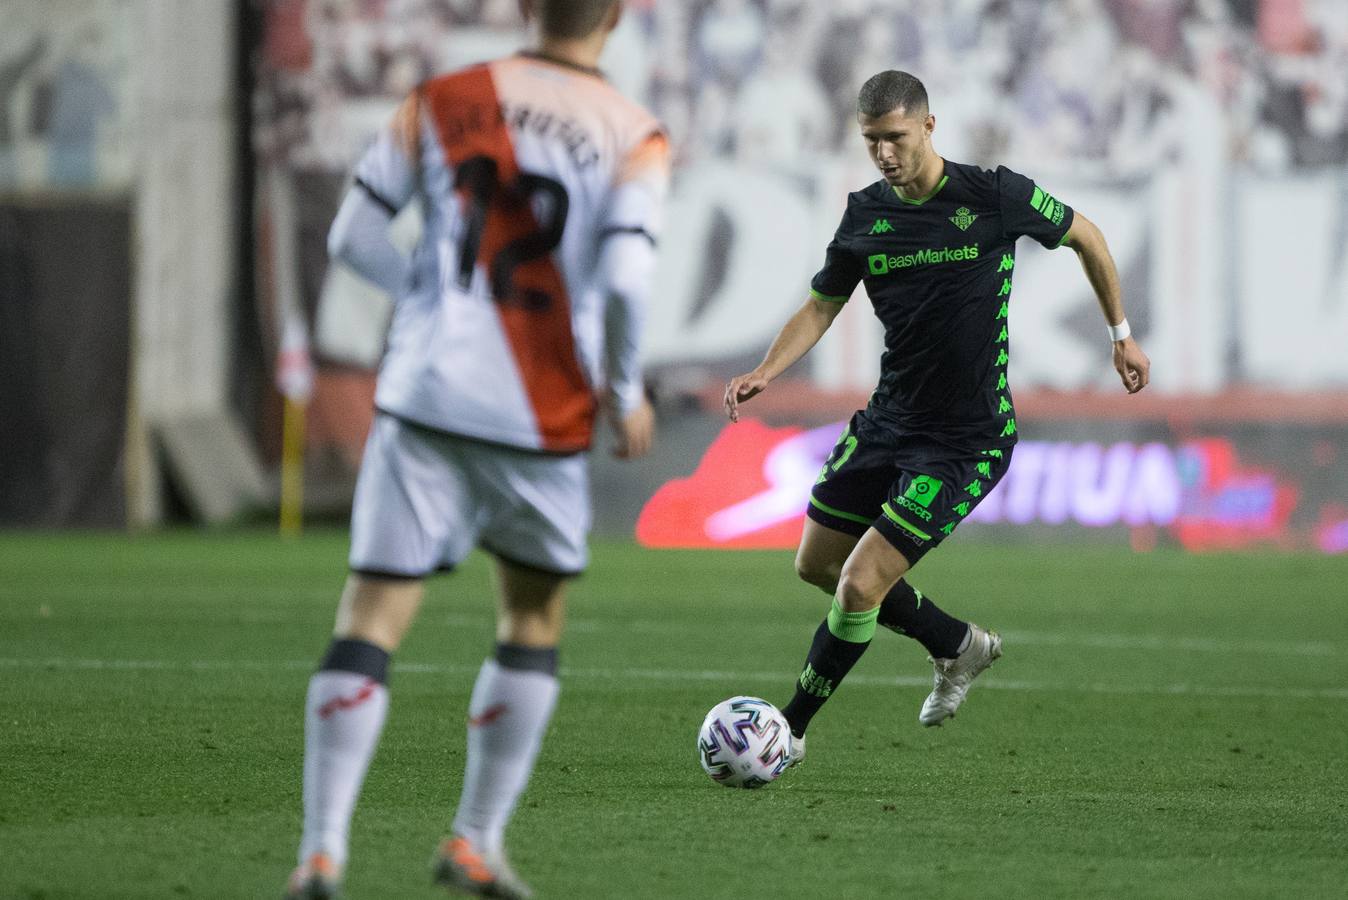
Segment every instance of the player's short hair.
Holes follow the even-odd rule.
[[[619,0],[533,0],[535,13],[538,17],[543,34],[559,38],[581,38],[590,35],[600,27],[608,13]]]
[[[916,77],[906,72],[894,70],[887,70],[874,75],[865,82],[858,95],[857,112],[871,118],[879,118],[902,106],[910,116],[926,116],[929,111],[927,92],[922,82]]]

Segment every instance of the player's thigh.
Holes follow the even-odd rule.
[[[383,414],[375,416],[367,442],[353,501],[349,565],[353,572],[373,578],[421,578],[437,569],[453,568],[472,548],[485,517],[480,490],[461,457],[465,441],[407,424]]]
[[[376,645],[389,652],[396,650],[418,612],[424,592],[424,581],[419,578],[394,578],[365,576],[353,572],[349,575],[339,605],[334,632],[334,637],[362,640]]]
[[[522,569],[563,578],[580,574],[588,564],[587,539],[592,518],[587,459],[581,454],[560,457],[500,450],[487,454],[475,454],[473,471],[481,484],[487,515],[480,533],[478,544],[501,560]]]
[[[905,556],[911,566],[944,541],[1001,480],[1008,468],[1011,455],[1011,448],[966,452],[931,443],[906,450],[900,462],[900,469],[873,527]]]
[[[839,605],[847,612],[867,611],[880,605],[888,592],[911,567],[907,557],[884,535],[872,527],[864,534],[842,567],[836,595]]]
[[[796,571],[801,579],[831,594],[836,590],[838,580],[844,563],[861,538],[853,533],[836,529],[807,516],[795,561]]]
[[[883,433],[868,422],[860,412],[852,418],[822,467],[811,492],[807,514],[809,520],[831,531],[859,540],[877,515],[897,472],[893,459],[893,448]],[[839,537],[836,541],[820,542],[817,551],[812,547],[806,560],[822,559],[844,542]]]

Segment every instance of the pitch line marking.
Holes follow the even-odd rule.
[[[997,679],[995,675],[979,680],[980,689],[1020,692],[1058,692],[1140,696],[1171,696],[1348,700],[1348,688],[1276,688],[1253,685],[1220,686],[1182,682],[1157,685],[1093,683],[1071,683]],[[205,660],[186,661],[76,658],[10,658],[0,658],[0,668],[19,668],[103,671],[184,671],[207,672],[231,670],[306,671],[315,669],[313,661]],[[717,681],[729,685],[747,682],[790,684],[795,676],[785,672],[741,672],[713,670],[576,668],[563,665],[560,674],[562,678],[609,682],[624,679],[659,682]],[[931,677],[852,674],[845,680],[848,685],[870,687],[930,687]],[[467,665],[400,662],[394,664],[393,673],[433,675],[473,675],[479,671],[479,665]]]
[[[1151,634],[1044,632],[997,628],[1004,638],[1019,647],[1062,647],[1190,653],[1211,653],[1226,656],[1250,654],[1299,657],[1337,657],[1341,651],[1335,643],[1319,640],[1231,640]],[[704,624],[682,624],[659,620],[637,619],[625,621],[580,617],[567,619],[566,631],[578,634],[602,634],[606,633],[643,634],[695,633],[707,628]],[[493,628],[490,613],[449,612],[435,617],[436,621],[457,627]],[[754,629],[761,633],[798,638],[812,627],[809,623],[768,622],[755,624]],[[232,621],[248,624],[304,624],[305,620],[293,615],[244,613]]]
[[[1341,649],[1326,641],[1288,641],[1256,640],[1242,641],[1146,634],[1136,635],[1097,633],[1053,633],[997,629],[1006,640],[1019,646],[1082,647],[1116,650],[1154,650],[1160,652],[1209,652],[1224,655],[1253,654],[1305,656],[1337,656]],[[585,634],[618,631],[629,634],[644,633],[694,632],[705,629],[705,625],[681,625],[654,620],[619,621],[587,619],[568,619],[565,630]],[[804,626],[791,623],[756,623],[754,629],[759,632],[800,635]],[[439,619],[451,625],[472,627],[491,622],[489,618],[463,614],[450,614]]]

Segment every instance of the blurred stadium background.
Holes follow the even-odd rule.
[[[808,482],[841,422],[874,385],[879,332],[863,295],[816,351],[752,407],[754,425],[723,432],[716,401],[726,377],[753,364],[804,291],[849,190],[873,179],[850,117],[856,85],[880,68],[907,68],[927,81],[943,156],[1023,170],[1102,224],[1122,269],[1132,324],[1154,363],[1153,388],[1132,399],[1116,387],[1099,314],[1073,257],[1024,245],[1012,318],[1011,375],[1025,436],[1007,480],[962,531],[975,540],[1029,537],[1199,549],[1269,546],[1348,552],[1348,353],[1348,4],[1338,0],[691,0],[634,0],[604,62],[612,80],[667,121],[678,154],[669,223],[649,326],[650,381],[665,423],[656,458],[625,470],[595,454],[599,533],[658,546],[791,546]],[[0,526],[126,528],[270,518],[301,481],[281,478],[283,449],[305,434],[303,504],[308,518],[344,516],[367,424],[388,299],[327,260],[323,240],[351,165],[401,95],[428,74],[514,50],[524,35],[514,0],[7,0],[0,42],[0,500]],[[415,209],[399,227],[415,234]]]
[[[781,858],[792,897],[965,896],[971,884],[1005,897],[1341,897],[1345,868],[1348,497],[1348,0],[632,0],[604,65],[617,86],[655,108],[671,129],[678,160],[649,335],[649,380],[662,422],[657,453],[632,466],[595,453],[596,566],[573,590],[558,718],[511,836],[514,860],[546,897],[782,896]],[[299,833],[300,702],[344,576],[345,527],[389,301],[326,260],[325,235],[352,163],[403,93],[427,74],[514,50],[524,38],[515,0],[2,0],[0,33],[0,898],[276,896]],[[946,550],[922,564],[922,589],[1006,634],[1008,653],[952,728],[922,730],[912,721],[931,674],[908,643],[881,637],[819,721],[800,775],[763,792],[725,792],[706,781],[691,752],[696,723],[713,703],[736,692],[783,699],[824,599],[796,582],[789,563],[809,485],[843,420],[874,385],[880,335],[860,295],[817,349],[727,429],[718,405],[724,379],[753,365],[805,290],[850,190],[874,179],[850,118],[855,89],[868,74],[894,66],[926,79],[944,156],[1023,170],[1103,226],[1123,273],[1131,322],[1153,361],[1153,386],[1132,398],[1118,388],[1101,319],[1073,256],[1020,245],[1010,364],[1023,433],[1010,473]],[[459,718],[492,629],[488,564],[474,556],[454,578],[432,581],[423,621],[399,652],[398,701],[357,816],[351,897],[423,896],[425,853],[444,826],[462,757]],[[768,552],[648,551],[635,545]],[[397,226],[408,241],[418,226],[411,209]]]

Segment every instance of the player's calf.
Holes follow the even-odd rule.
[[[875,609],[858,613],[846,613],[835,599],[827,617],[816,630],[803,670],[797,680],[793,697],[782,709],[794,737],[802,737],[811,720],[866,650],[875,631]]]
[[[954,659],[962,651],[970,633],[969,624],[946,613],[920,591],[901,579],[890,590],[881,604],[878,622],[880,626],[918,641],[934,659]]]

